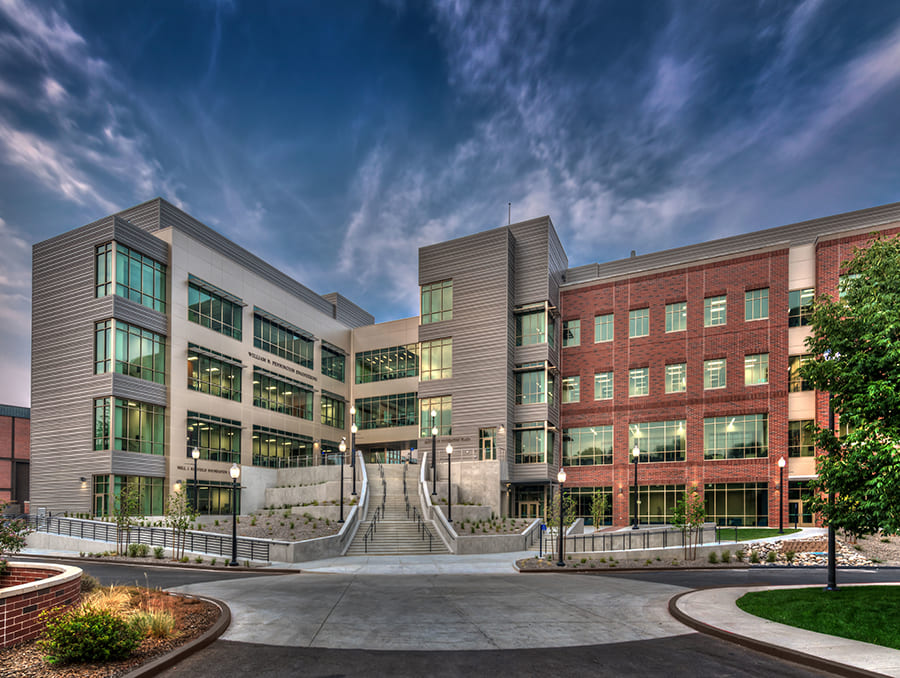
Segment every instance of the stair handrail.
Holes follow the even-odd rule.
[[[383,509],[380,507],[376,507],[372,520],[364,536],[364,552],[367,553],[368,540],[374,539],[374,537],[377,532],[377,525],[379,518],[383,516]]]

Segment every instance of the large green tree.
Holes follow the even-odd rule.
[[[827,453],[817,459],[818,479],[813,483],[810,507],[822,515],[826,523],[860,536],[881,530],[886,533],[900,533],[900,237],[876,237],[864,247],[855,249],[850,260],[843,263],[839,299],[821,296],[814,302],[810,323],[812,332],[806,343],[814,358],[802,367],[802,376],[817,389],[830,394],[832,408],[839,423],[838,430],[830,430],[827,423],[816,427],[816,445]]]

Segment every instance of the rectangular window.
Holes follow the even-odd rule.
[[[594,391],[594,396],[595,400],[611,400],[614,396],[614,391],[613,372],[605,372],[595,374]]]
[[[554,344],[552,335],[555,330],[555,325],[552,317],[548,318],[547,310],[543,310],[516,314],[516,345],[520,346],[544,343]]]
[[[102,398],[94,400],[94,450],[116,450],[163,456],[165,452],[165,407],[121,398]]]
[[[686,301],[666,305],[666,324],[665,331],[670,332],[685,331],[687,327],[686,307],[687,307]]]
[[[612,515],[613,495],[611,486],[580,486],[578,487],[567,487],[565,491],[567,497],[571,497],[574,501],[576,518],[583,518],[585,521],[585,525],[593,525],[592,507],[594,502],[594,495],[598,493],[607,497],[606,510],[603,516],[600,517],[600,525],[612,525]]]
[[[112,260],[114,247],[112,241],[96,247],[95,254],[95,296],[98,298],[111,295],[114,277],[113,258]]]
[[[721,526],[749,526],[764,527],[768,525],[768,489],[766,483],[718,483],[704,485],[704,499],[707,519]]]
[[[745,355],[745,386],[768,384],[769,353],[764,354]]]
[[[756,414],[708,418],[704,419],[704,458],[709,460],[714,459],[736,459],[762,457],[768,457],[768,414]]]
[[[419,372],[418,367],[418,348],[416,344],[405,345],[359,352],[355,354],[355,380],[357,384],[378,382],[388,380],[417,377]]]
[[[788,438],[788,457],[801,457],[814,456],[815,452],[813,434],[814,420],[789,421]]]
[[[450,435],[452,431],[452,395],[429,398],[422,398],[419,402],[420,424],[420,438],[431,437],[433,427],[438,428],[437,435]],[[433,418],[431,412],[435,412],[435,416]]]
[[[614,339],[614,314],[595,315],[595,343],[610,342]]]
[[[313,370],[314,340],[310,335],[284,321],[276,321],[270,317],[264,316],[257,310],[254,314],[254,346]]]
[[[232,420],[193,412],[187,412],[187,431],[188,447],[186,456],[190,457],[193,447],[197,447],[200,452],[200,458],[212,461],[240,464],[241,454],[241,421]]]
[[[815,288],[807,288],[805,289],[789,291],[789,308],[788,323],[789,327],[795,327],[809,325],[815,293]]]
[[[119,243],[113,242],[97,247],[96,292],[97,296],[105,296],[111,293],[114,284],[115,294],[162,313],[166,313],[166,266]]]
[[[452,319],[453,294],[452,279],[421,286],[421,324],[427,324]]]
[[[202,285],[195,281],[190,281],[188,287],[188,320],[238,340],[242,340],[242,319],[243,307],[236,298],[221,291],[217,292],[212,286],[206,284]]]
[[[420,380],[424,381],[448,378],[452,377],[452,338],[445,338],[429,341],[422,341],[420,351]]]
[[[345,402],[337,398],[327,395],[323,392],[321,396],[321,423],[328,426],[339,429],[343,429],[345,425]]]
[[[548,458],[552,456],[554,443],[554,432],[546,428],[545,422],[519,424],[515,434],[515,464],[545,463]]]
[[[718,389],[726,387],[726,359],[722,358],[720,359],[708,360],[704,361],[704,389]]]
[[[516,372],[516,404],[534,404],[552,402],[553,398],[554,380],[552,374],[549,374],[544,363],[534,363],[535,369],[525,369]],[[532,365],[519,366],[524,369]]]
[[[262,408],[311,421],[313,420],[313,386],[276,375],[260,368],[254,368],[253,379],[253,405]]]
[[[238,359],[189,343],[188,348],[188,378],[187,387],[196,391],[239,402],[241,398],[242,382],[242,365]]]
[[[638,522],[642,524],[662,524],[671,523],[676,502],[683,496],[685,487],[683,484],[673,485],[660,485],[638,486],[637,500]],[[635,506],[635,502],[631,494],[632,490],[629,486],[629,520],[633,519]]]
[[[252,443],[253,465],[272,468],[290,467],[290,468],[313,466],[313,440],[309,437],[253,424]]]
[[[580,376],[572,376],[568,377],[564,377],[562,381],[562,403],[577,403],[580,399]]]
[[[111,450],[110,440],[111,398],[99,398],[94,400],[94,451]]]
[[[629,396],[632,397],[649,395],[649,368],[637,368],[629,370]]]
[[[633,460],[631,452],[636,444],[640,450],[639,463],[684,461],[686,445],[686,420],[672,420],[668,421],[637,423],[629,425],[629,460]]]
[[[479,429],[479,461],[492,460],[496,460],[496,443],[497,427],[485,428]]]
[[[801,376],[801,367],[812,359],[812,355],[806,354],[807,355],[789,356],[789,373],[788,392],[798,392],[814,390],[811,384]]]
[[[751,290],[745,292],[745,321],[768,319],[769,288]]]
[[[629,316],[629,337],[632,338],[645,336],[649,336],[649,308],[643,308],[630,311]]]
[[[415,426],[417,422],[418,397],[414,392],[364,398],[360,398],[355,401],[357,426],[361,430],[365,430],[407,426]]]
[[[112,369],[112,358],[113,354],[112,333],[113,320],[108,320],[95,323],[94,371],[95,374],[109,373]]]
[[[666,365],[666,372],[665,393],[671,393],[686,392],[686,363],[679,364],[674,364]]]
[[[704,326],[709,327],[725,325],[727,321],[727,300],[724,294],[719,296],[709,297],[704,299]]]
[[[165,385],[166,355],[166,339],[163,335],[117,320],[108,320],[95,324],[95,373],[107,372],[113,369],[116,373],[123,374]],[[114,368],[112,361],[114,355]]]
[[[335,380],[343,383],[345,380],[345,355],[339,351],[331,349],[323,345],[321,354],[322,374]]]
[[[580,319],[563,321],[563,336],[562,343],[563,347],[580,346]]]
[[[613,442],[613,426],[609,425],[566,429],[563,434],[563,466],[606,465],[612,464]]]

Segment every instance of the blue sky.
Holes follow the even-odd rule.
[[[511,201],[513,221],[550,214],[573,266],[647,252],[900,200],[900,3],[884,1],[634,2],[498,1],[187,2],[88,0],[68,3],[0,0],[0,396],[0,403],[29,405],[30,245],[159,194],[320,293],[340,291],[384,321],[417,314],[416,251],[419,246],[502,225]]]

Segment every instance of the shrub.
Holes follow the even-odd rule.
[[[195,562],[198,564],[202,564],[203,560],[203,558],[199,555],[195,557]]]
[[[217,560],[216,558],[212,558],[210,562],[211,567],[212,566],[215,566],[217,562]]]
[[[769,551],[766,557],[766,562],[769,563],[775,563],[777,558],[775,551]]]
[[[189,561],[189,559],[187,555],[183,556],[179,559],[179,562],[184,563],[188,563]]]
[[[86,573],[82,573],[80,588],[82,593],[89,593],[99,588],[100,584],[96,578]]]
[[[714,564],[718,562],[718,557],[716,553],[717,552],[711,551],[708,555],[708,562],[712,564]]]
[[[58,615],[58,608],[41,614],[41,618],[46,621],[46,628],[39,643],[46,656],[46,660],[53,664],[59,664],[73,662],[100,662],[127,658],[140,642],[140,630],[124,619],[108,611],[83,606]]]
[[[82,608],[100,612],[108,612],[113,614],[117,614],[128,609],[131,602],[131,594],[126,588],[119,586],[111,586],[107,587],[99,587],[88,595],[83,601]]]
[[[162,559],[164,556],[164,547],[160,546],[156,546],[153,550],[155,559]]]
[[[756,564],[760,562],[758,552],[755,550],[751,550],[750,555],[749,562],[752,563]]]
[[[735,557],[738,562],[743,562],[745,556],[745,552],[743,550],[739,550],[735,552]]]
[[[134,628],[138,630],[141,635],[161,639],[171,638],[175,632],[175,620],[172,614],[164,610],[152,610],[148,611],[139,611],[133,614],[128,620]]]
[[[730,562],[731,558],[731,554],[730,550],[723,550],[721,553],[721,558],[722,562]]]
[[[787,550],[784,554],[786,559],[790,565],[793,561],[795,556],[795,552],[792,550]]]
[[[127,548],[127,553],[128,557],[146,557],[149,555],[150,547],[145,544],[137,543],[135,544],[129,544]]]

